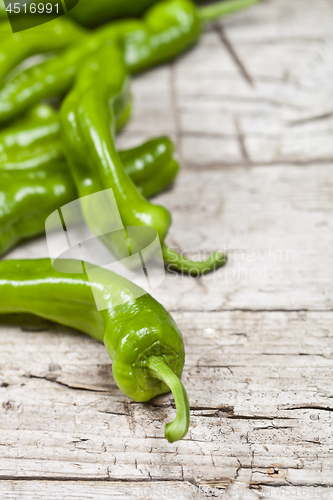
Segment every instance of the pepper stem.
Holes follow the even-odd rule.
[[[232,0],[228,1],[225,1],[212,4],[204,7],[198,8],[199,17],[205,22],[215,20],[226,15],[242,10],[256,3],[261,0]]]
[[[187,433],[189,425],[190,411],[188,399],[186,391],[181,381],[178,377],[165,362],[160,356],[150,356],[147,361],[147,366],[152,377],[157,378],[163,382],[169,387],[174,397],[177,413],[175,420],[172,422],[165,425],[165,435],[168,441],[172,443],[173,442],[182,439]]]
[[[196,277],[200,275],[204,275],[225,265],[227,261],[226,255],[220,250],[212,253],[208,259],[204,261],[193,261],[184,257],[180,254],[169,247],[163,243],[162,248],[163,258],[165,262],[171,270],[173,269],[179,272],[183,272]]]

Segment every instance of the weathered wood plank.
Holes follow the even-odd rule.
[[[250,490],[246,489],[245,484],[241,480],[229,483],[225,481],[203,482],[196,485],[186,482],[155,481],[149,482],[118,482],[68,481],[64,482],[56,481],[12,481],[0,482],[0,491],[2,500],[15,500],[20,497],[29,500],[73,500],[81,500],[85,498],[97,500],[115,500],[127,498],[156,498],[167,500],[171,498],[195,500],[202,498],[219,498],[243,500],[248,499],[257,500],[259,496],[265,499],[277,499],[287,497],[293,500],[300,498],[312,498],[330,500],[333,496],[331,490],[321,486],[309,487],[304,486],[300,487],[286,486],[280,487],[268,486],[258,489],[254,487]]]
[[[158,197],[155,201],[168,207],[173,215],[173,222],[168,238],[169,244],[189,253],[195,258],[205,258],[213,249],[222,248],[227,251],[229,258],[228,266],[197,280],[168,273],[164,282],[153,294],[170,310],[272,309],[309,309],[332,310],[333,286],[332,274],[333,268],[333,190],[332,169],[330,164],[315,164],[304,167],[287,166],[221,168],[202,171],[183,170],[172,190]],[[39,243],[32,242],[21,247],[8,254],[7,258],[16,258],[49,256],[45,242],[42,238]]]
[[[0,482],[0,494],[2,500],[15,500],[18,498],[24,498],[24,500],[39,500],[43,499],[52,500],[80,500],[84,499],[105,500],[118,500],[126,498],[153,498],[157,497],[162,500],[168,500],[173,497],[182,500],[199,498],[199,489],[191,484],[182,482],[154,482],[150,483],[146,482],[124,483],[117,482],[71,481],[62,482],[56,481],[18,481],[7,481],[5,482]]]
[[[201,481],[207,479],[236,478],[242,468],[249,481],[277,484],[306,484],[306,478],[311,478],[311,483],[331,484],[332,459],[329,452],[332,441],[332,418],[331,389],[333,337],[331,312],[305,313],[259,312],[184,313],[174,315],[183,332],[187,350],[187,360],[183,378],[191,405],[191,423],[189,435],[183,441],[170,445],[163,437],[163,425],[173,414],[170,395],[163,396],[146,405],[130,402],[115,386],[104,347],[87,337],[74,335],[52,327],[46,332],[27,332],[15,327],[2,328],[0,335],[1,369],[1,416],[0,477],[25,477],[146,480],[172,479]],[[268,471],[278,463],[286,474],[277,478]]]
[[[327,0],[319,0],[314,7],[312,2],[282,0],[264,3],[212,26],[195,48],[183,56],[170,67],[162,67],[134,80],[134,117],[118,143],[123,145],[142,140],[151,134],[151,130],[176,136],[184,167],[189,164],[204,168],[211,164],[283,162],[305,163],[316,160],[333,160],[333,144],[331,140],[333,113],[331,101],[333,50],[332,24],[333,12],[332,4]],[[150,91],[155,88],[157,97]]]
[[[116,388],[105,348],[90,339],[51,325],[34,333],[15,327],[0,327],[0,499],[85,498],[126,498],[140,495],[149,498],[197,498],[223,495],[225,499],[300,497],[324,499],[332,497],[332,353],[332,280],[333,260],[332,201],[333,117],[332,113],[333,9],[331,0],[271,0],[208,27],[198,46],[174,62],[133,79],[134,108],[133,119],[118,140],[119,147],[131,146],[154,135],[168,134],[175,140],[183,170],[173,188],[155,199],[169,208],[174,216],[168,242],[199,257],[218,247],[225,247],[229,257],[228,266],[215,274],[198,279],[169,275],[154,295],[173,313],[184,334],[187,356],[183,378],[191,403],[191,425],[189,435],[179,443],[168,444],[163,436],[163,426],[174,411],[170,394],[144,405],[131,402]],[[43,237],[11,252],[7,258],[33,258],[47,255]],[[250,495],[244,484],[255,488]],[[232,486],[230,479],[241,481]]]

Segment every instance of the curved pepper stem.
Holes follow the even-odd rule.
[[[163,243],[162,248],[163,258],[165,262],[169,268],[196,277],[203,275],[218,269],[226,264],[227,260],[226,255],[221,251],[217,251],[211,254],[207,260],[203,261],[193,261],[184,257],[180,254],[169,247]]]
[[[262,0],[231,0],[229,1],[219,2],[204,7],[198,8],[198,13],[200,18],[204,22],[212,21],[224,16],[244,9]]]
[[[175,420],[172,422],[165,425],[165,435],[168,441],[172,443],[173,442],[182,439],[186,434],[188,430],[190,417],[190,410],[189,403],[186,391],[181,381],[160,356],[150,356],[147,361],[147,366],[152,377],[157,378],[163,382],[169,387],[174,397],[177,413]]]

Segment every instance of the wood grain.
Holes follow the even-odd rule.
[[[333,491],[332,431],[333,319],[333,177],[332,170],[333,152],[332,129],[333,6],[331,0],[268,0],[248,10],[208,26],[200,44],[173,62],[133,79],[134,112],[132,120],[117,140],[120,147],[131,146],[157,134],[168,134],[175,140],[183,169],[174,186],[155,199],[172,211],[173,223],[167,242],[198,259],[219,247],[227,250],[229,265],[214,274],[198,279],[169,274],[154,295],[172,312],[184,335],[187,356],[183,378],[191,405],[191,429],[184,440],[170,445],[163,436],[163,426],[174,414],[174,404],[169,394],[145,404],[133,403],[120,392],[113,381],[110,361],[103,346],[84,336],[45,322],[36,328],[7,325],[0,328],[0,498],[5,500],[141,498],[252,498],[330,499]],[[16,248],[5,258],[33,258],[47,255],[44,237]]]

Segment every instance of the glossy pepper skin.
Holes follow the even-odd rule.
[[[45,219],[57,208],[76,199],[78,195],[71,176],[69,168],[65,161],[63,149],[60,139],[60,125],[58,115],[51,106],[39,104],[29,112],[27,116],[19,120],[11,127],[0,132],[0,193],[3,207],[0,211],[0,255],[4,254],[19,242],[43,233],[45,229]],[[167,137],[160,137],[151,140],[138,147],[119,152],[120,157],[126,171],[136,184],[139,191],[146,197],[152,196],[164,189],[171,183],[178,172],[179,165],[173,158],[174,144]],[[116,127],[123,123],[128,114],[126,105],[116,118]]]
[[[69,12],[69,16],[71,17],[84,26],[92,26],[110,19],[114,19],[134,16],[137,17],[141,15],[149,8],[160,1],[158,0],[111,0],[95,0],[93,3],[81,1],[74,9]],[[201,1],[197,0],[197,3]],[[244,0],[240,0],[244,3]]]
[[[174,58],[196,42],[199,38],[202,31],[202,21],[209,20],[240,9],[257,2],[259,0],[235,0],[199,9],[189,0],[165,0],[151,7],[141,20],[132,19],[120,21],[98,28],[90,35],[82,39],[79,44],[75,45],[56,57],[21,72],[9,80],[0,92],[0,124],[5,123],[14,118],[42,99],[66,93],[72,85],[79,70],[85,58],[97,50],[106,43],[112,41],[117,44],[122,52],[127,67],[130,73],[137,73]]]
[[[69,168],[64,159],[47,163],[39,167],[37,162],[31,157],[30,162],[31,168],[22,168],[22,162],[10,163],[10,168],[6,170],[6,165],[0,165],[0,196],[1,200],[0,213],[0,256],[7,252],[20,242],[44,233],[45,229],[45,221],[52,212],[76,199],[78,195]],[[177,174],[179,165],[172,157],[174,148],[172,142],[167,138],[161,137],[149,141],[138,147],[118,152],[128,174],[136,183],[138,189],[147,197],[153,196],[168,186]],[[27,159],[24,164],[28,163]]]
[[[1,256],[20,242],[43,233],[45,229],[45,220],[54,210],[76,198],[76,191],[70,176],[66,174],[67,166],[63,164],[57,164],[57,168],[47,171],[40,169],[13,171],[0,171],[0,195],[1,199],[0,216],[0,254]]]
[[[94,3],[90,2],[81,2],[68,14],[79,23],[85,26],[92,26],[110,19],[114,19],[128,17],[136,17],[141,15],[158,0],[112,0],[112,2],[108,0],[95,0]]]
[[[62,130],[62,139],[66,157],[80,198],[101,191],[112,189],[119,211],[124,226],[148,226],[154,228],[163,242],[171,221],[171,217],[169,213],[164,207],[152,205],[139,193],[134,184],[126,173],[116,149],[114,139],[116,131],[116,110],[118,103],[124,102],[129,91],[129,81],[127,69],[120,51],[115,44],[102,46],[82,67],[75,85],[62,104],[60,114]],[[84,198],[81,204],[87,224],[91,228],[102,220],[102,214],[97,215],[84,203],[90,198]],[[109,69],[105,68],[105,60],[113,61]]]
[[[135,184],[140,193],[146,198],[154,196],[169,186],[176,176],[179,170],[179,164],[172,156],[174,146],[170,139],[166,137],[158,137],[148,141],[140,146],[129,150],[119,151],[119,155],[126,172]],[[0,171],[11,171],[41,169],[57,169],[58,165],[64,163],[65,159],[61,141],[50,141],[43,145],[29,149],[21,148],[9,155],[0,154]],[[67,176],[70,176],[69,167]]]
[[[48,104],[40,103],[29,110],[23,117],[16,119],[11,126],[0,130],[0,168],[7,169],[32,168],[36,166],[46,166],[51,162],[63,160],[64,156],[60,135],[60,123],[58,113]],[[130,116],[132,106],[130,96],[127,103],[116,118],[117,132],[127,123]]]
[[[184,346],[182,336],[173,319],[163,306],[132,283],[122,277],[104,269],[99,269],[101,280],[89,279],[87,273],[77,274],[71,273],[72,261],[66,261],[69,273],[60,273],[54,270],[49,259],[35,260],[0,261],[0,314],[19,313],[29,313],[80,330],[104,344],[110,357],[113,361],[112,368],[115,381],[124,394],[135,401],[142,402],[147,401],[157,395],[172,391],[175,399],[177,414],[175,421],[166,425],[165,432],[167,439],[171,442],[181,439],[187,432],[189,424],[189,405],[186,392],[180,380],[185,358]],[[95,289],[103,296],[107,309],[98,311],[91,291]],[[138,298],[138,289],[142,295]]]
[[[51,116],[55,116],[56,112],[54,108],[48,104],[44,103],[37,103],[37,104],[28,109],[28,111],[22,115],[16,118],[11,124],[0,127],[1,138],[3,133],[7,134],[7,130],[14,130],[17,126],[16,130],[19,131],[19,127],[24,127],[29,125],[33,123],[36,125],[48,120]]]
[[[60,137],[60,125],[59,116],[52,106],[43,103],[39,103],[33,107],[21,117],[15,120],[10,126],[0,129],[0,168],[7,169],[31,168],[35,166],[45,166],[52,162],[64,159],[64,155]],[[130,118],[132,108],[131,95],[116,117],[116,121],[117,131],[121,130]]]
[[[86,34],[86,30],[64,16],[31,29],[13,34],[11,27],[8,21],[4,21],[0,23],[0,81],[13,69],[27,58],[37,54],[52,52],[58,52],[76,43]]]
[[[50,105],[40,104],[32,108],[27,115],[16,121],[9,127],[0,130],[0,169],[21,168],[29,168],[33,166],[41,166],[50,162],[50,161],[63,159],[62,147],[60,139],[60,125],[58,115]]]
[[[62,128],[62,136],[64,149],[81,202],[82,211],[88,225],[95,234],[104,234],[99,225],[103,224],[105,213],[110,214],[110,209],[107,205],[101,213],[96,214],[94,206],[90,206],[88,195],[112,189],[124,227],[133,226],[147,226],[156,229],[162,246],[163,257],[166,263],[172,265],[173,269],[196,275],[208,272],[225,264],[226,260],[221,252],[214,253],[206,262],[193,262],[170,250],[164,243],[171,221],[171,215],[164,207],[152,205],[141,195],[125,171],[121,159],[116,150],[114,141],[116,108],[117,102],[126,99],[129,84],[127,70],[117,45],[106,45],[98,51],[82,66],[75,85],[62,104],[60,113]],[[113,64],[109,71],[105,70],[104,60],[112,60]],[[112,242],[104,241],[107,246],[120,257]],[[132,248],[140,246],[138,242],[130,241]]]
[[[0,131],[0,170],[15,170],[48,167],[52,164],[56,164],[65,160],[63,148],[60,136],[60,125],[59,116],[52,107],[46,104],[39,104],[33,108],[26,117],[16,121],[14,125]],[[166,137],[159,137],[148,141],[139,147],[119,152],[122,161],[128,174],[139,188],[144,190],[144,196],[149,197],[156,194],[160,190],[164,189],[173,179],[178,171],[180,165],[172,158],[174,151],[174,145],[171,140]],[[117,120],[117,131],[124,123],[124,112]],[[163,170],[163,176],[159,176]]]
[[[87,26],[93,26],[109,20],[125,17],[139,16],[143,14],[148,8],[159,0],[95,0],[92,2],[85,0],[81,0],[78,5],[66,15],[69,16],[82,25]],[[0,1],[0,20],[2,19],[7,20],[7,15],[4,3]],[[50,0],[53,5],[58,1],[56,0]],[[33,0],[27,0],[28,5]]]
[[[94,0],[94,2],[90,2],[85,0],[81,0],[78,5],[67,14],[69,16],[74,19],[83,26],[93,26],[112,19],[117,19],[127,17],[135,17],[140,16],[150,7],[159,0]],[[7,19],[7,16],[4,4],[0,2],[0,19]],[[53,5],[57,0],[52,0]]]

